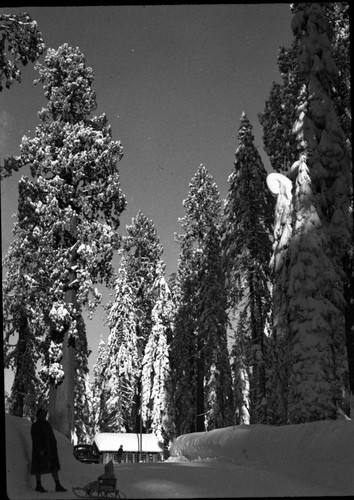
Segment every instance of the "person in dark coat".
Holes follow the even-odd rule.
[[[46,492],[41,483],[41,474],[46,474],[51,473],[55,482],[56,491],[67,491],[60,483],[58,473],[60,469],[60,464],[58,456],[56,439],[52,427],[46,419],[47,412],[43,409],[39,408],[36,415],[37,419],[36,422],[32,424],[31,428],[32,446],[32,451],[31,474],[36,476],[36,491],[42,492]]]
[[[120,449],[119,447],[117,454],[118,463],[121,463],[123,452],[123,445],[120,445]]]

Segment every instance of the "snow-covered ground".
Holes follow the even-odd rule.
[[[256,425],[231,427],[208,432],[191,434],[179,437],[171,447],[171,459],[162,463],[119,464],[114,467],[118,480],[118,488],[129,498],[210,498],[312,496],[354,496],[354,421],[340,420],[279,427]],[[42,483],[49,493],[34,492],[35,479],[30,473],[31,449],[30,427],[31,423],[23,419],[6,415],[6,444],[7,492],[10,500],[25,499],[35,500],[62,499],[76,499],[71,487],[85,484],[94,479],[103,472],[103,465],[89,465],[78,462],[72,455],[72,446],[67,438],[56,432],[61,466],[60,477],[62,484],[69,490],[64,493],[56,493],[51,475],[42,475]]]

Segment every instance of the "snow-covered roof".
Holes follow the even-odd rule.
[[[140,434],[134,433],[99,433],[94,437],[94,441],[97,447],[100,452],[117,452],[120,446],[123,445],[123,451],[128,452],[139,452]],[[162,453],[162,448],[159,444],[158,438],[153,434],[142,434],[142,451],[151,453],[156,452]]]

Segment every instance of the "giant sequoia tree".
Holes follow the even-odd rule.
[[[264,113],[259,117],[263,127],[265,149],[275,170],[286,172],[301,154],[306,154],[317,209],[326,235],[329,239],[333,259],[343,282],[346,303],[345,312],[345,325],[350,377],[351,390],[354,391],[354,339],[353,332],[354,316],[352,304],[353,296],[353,255],[351,243],[353,222],[350,215],[351,195],[347,190],[352,184],[350,176],[351,148],[350,49],[349,7],[347,2],[316,4],[294,4],[292,8],[294,13],[292,28],[295,36],[293,44],[289,49],[281,48],[277,62],[283,79],[281,85],[274,83]]]
[[[327,243],[321,222],[315,207],[308,167],[302,156],[299,163],[294,196],[294,220],[292,237],[289,243],[288,260],[289,258],[287,286],[288,312],[290,338],[287,420],[291,423],[300,423],[308,421],[337,418],[339,410],[348,411],[347,365],[343,319],[344,300],[336,268],[326,254]]]
[[[293,166],[294,190],[290,179],[280,174],[270,174],[267,180],[270,188],[277,196],[276,219],[274,238],[274,283],[273,306],[274,311],[272,383],[273,393],[271,399],[274,423],[298,423],[326,419],[335,419],[343,410],[347,411],[347,373],[346,354],[343,324],[343,309],[344,301],[339,278],[333,263],[327,254],[328,245],[320,219],[314,203],[315,197],[312,192],[308,167],[304,155]]]
[[[346,306],[344,310],[344,322],[352,388],[354,391],[354,365],[353,310],[352,303],[354,298],[353,263],[352,175],[351,168],[350,148],[339,117],[336,92],[336,85],[338,81],[338,69],[333,59],[331,50],[333,35],[333,30],[320,4],[299,4],[293,19],[292,28],[295,36],[299,38],[298,66],[303,85],[296,108],[296,119],[293,130],[300,145],[306,153],[316,206],[328,243],[328,252],[341,278],[343,294],[346,300]],[[342,124],[346,128],[346,120]]]
[[[36,251],[38,265],[32,278],[33,288],[38,280],[46,286],[41,307],[46,321],[48,353],[46,372],[50,386],[50,414],[53,426],[70,437],[74,428],[75,356],[81,310],[85,306],[92,313],[101,296],[94,283],[104,282],[110,285],[113,273],[111,262],[114,250],[120,247],[120,237],[118,233],[119,217],[125,206],[125,198],[121,191],[117,163],[122,155],[121,143],[112,140],[111,130],[105,115],[94,117],[93,112],[96,105],[95,94],[91,87],[93,80],[92,68],[86,67],[83,53],[64,44],[57,50],[49,49],[45,58],[45,65],[38,65],[40,77],[38,81],[42,83],[47,104],[38,114],[40,120],[34,139],[24,137],[21,144],[20,165],[30,165],[33,180],[22,177],[22,190],[27,193],[26,201],[31,208],[22,220],[21,231],[28,229],[28,238],[23,242],[34,241],[32,249]],[[31,246],[26,246],[26,251],[31,252]]]
[[[286,177],[271,173],[269,178],[274,180],[273,192],[278,195],[274,247],[274,286],[273,303],[274,315],[275,391],[281,404],[275,403],[274,407],[281,422],[300,422],[330,418],[335,418],[344,411],[348,413],[348,378],[346,358],[345,325],[346,319],[347,343],[352,334],[348,329],[348,308],[350,301],[352,258],[352,232],[349,149],[333,101],[337,72],[331,53],[332,31],[321,4],[297,4],[292,27],[298,43],[297,66],[301,85],[297,94],[292,132],[296,140],[299,159],[293,163]]]

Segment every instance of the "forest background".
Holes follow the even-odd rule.
[[[6,160],[1,172],[5,177],[27,164],[36,182],[20,177],[16,239],[10,247],[4,291],[6,363],[14,363],[17,369],[10,410],[16,415],[32,414],[39,394],[48,401],[52,425],[70,438],[75,425],[80,437],[98,430],[152,430],[166,443],[176,434],[240,423],[296,423],[327,419],[346,418],[350,410],[349,396],[353,378],[353,285],[351,129],[348,7],[344,4],[308,4],[293,5],[291,29],[295,38],[290,49],[282,48],[277,59],[284,87],[273,82],[264,113],[257,115],[263,127],[265,149],[276,172],[268,176],[254,142],[251,123],[243,111],[238,131],[235,169],[228,178],[229,188],[224,209],[211,171],[201,163],[190,182],[178,239],[180,247],[177,272],[166,285],[162,248],[154,223],[139,210],[122,241],[117,279],[109,261],[120,245],[119,216],[127,204],[116,163],[123,158],[121,143],[112,141],[107,116],[94,117],[96,93],[91,89],[92,69],[85,66],[82,53],[66,44],[48,51],[44,65],[37,66],[48,102],[37,115],[41,122],[33,139],[23,136],[20,157]],[[82,306],[93,312],[100,295],[95,282],[115,282],[115,299],[108,309],[110,332],[107,349],[100,341],[91,397],[88,392],[87,365],[88,350]],[[227,327],[232,320],[232,343],[227,341]],[[15,349],[10,340],[12,333],[20,335]],[[38,375],[35,368],[40,359],[45,363]]]
[[[178,218],[184,216],[183,200],[187,197],[189,183],[200,163],[204,163],[217,184],[222,200],[226,197],[228,186],[227,180],[232,171],[241,115],[244,110],[254,128],[255,144],[267,171],[272,169],[263,148],[261,127],[256,114],[263,111],[273,81],[281,81],[276,55],[280,46],[289,46],[292,40],[290,7],[288,3],[272,4],[144,6],[60,7],[30,7],[29,13],[37,22],[47,47],[56,48],[65,42],[74,47],[78,46],[85,56],[87,65],[92,67],[95,76],[93,87],[97,95],[97,115],[105,111],[112,126],[113,139],[122,141],[124,158],[119,163],[122,188],[127,198],[127,206],[121,217],[120,232],[125,235],[125,227],[140,210],[155,224],[163,249],[167,276],[176,271],[179,249],[174,237],[174,232],[181,232]],[[21,84],[16,84],[0,93],[0,158],[18,154],[22,136],[34,130],[38,121],[37,113],[45,101],[41,88],[32,84],[38,75],[31,63],[22,71]],[[28,171],[24,169],[1,182],[2,255],[5,255],[12,240],[13,214],[17,211],[18,179]],[[105,313],[100,305],[91,320],[85,318],[90,351],[89,364],[91,369],[96,361],[100,336],[107,340],[109,329],[104,323]],[[12,371],[5,370],[5,390],[10,391],[13,378]],[[0,8],[1,13],[20,14],[23,8]],[[114,260],[117,268],[119,257],[115,255]],[[104,300],[111,299],[106,291]]]

